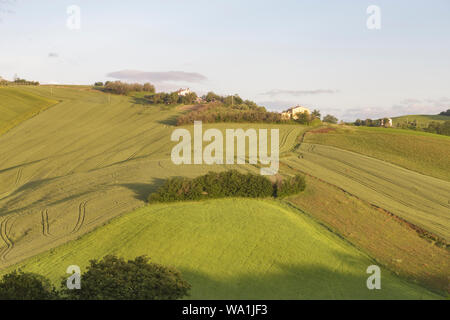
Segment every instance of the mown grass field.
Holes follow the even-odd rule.
[[[77,240],[32,258],[17,266],[24,270],[36,272],[49,277],[57,284],[64,277],[67,266],[75,264],[84,269],[90,259],[102,257],[107,254],[114,254],[128,258],[146,254],[155,262],[176,267],[192,285],[191,298],[196,299],[415,299],[435,299],[441,297],[403,280],[382,269],[382,290],[368,290],[366,286],[366,269],[373,261],[342,239],[299,212],[273,200],[223,199],[215,200],[146,206],[119,218]]]
[[[21,87],[0,87],[0,135],[6,132],[19,124],[58,102],[58,101],[32,94],[21,89]]]
[[[446,136],[410,130],[368,127],[350,127],[348,126],[343,128],[333,127],[332,130],[325,133],[314,133],[314,131],[308,133],[305,138],[305,142],[332,146],[346,150],[355,152],[389,162],[400,166],[423,174],[450,181],[450,137]]]
[[[290,197],[288,201],[344,237],[356,246],[376,259],[380,263],[401,276],[408,278],[434,290],[445,293],[450,291],[450,254],[448,250],[434,245],[430,245],[430,241],[418,236],[417,232],[401,221],[391,216],[379,208],[374,207],[362,200],[315,178],[307,177],[307,188],[303,194]]]
[[[176,143],[169,140],[174,129],[173,120],[181,111],[175,108],[163,108],[137,104],[132,97],[110,95],[84,87],[20,87],[22,93],[62,102],[16,127],[0,137],[0,222],[1,226],[0,251],[0,266],[5,266],[63,243],[106,222],[113,217],[143,206],[149,193],[154,190],[168,177],[179,176],[193,177],[214,170],[225,170],[231,167],[246,171],[258,172],[259,168],[249,165],[234,166],[220,165],[211,166],[191,165],[174,165],[170,158],[171,149]],[[288,150],[304,127],[292,125],[280,126],[280,150]],[[216,124],[216,128],[245,128],[251,126],[246,124]],[[262,124],[250,127],[270,128]]]
[[[312,175],[341,188],[358,197],[387,210],[447,240],[450,240],[450,223],[449,208],[450,182],[427,176],[394,165],[387,162],[333,147],[322,145],[303,143],[299,151],[299,155],[283,159],[284,163],[290,168]]]

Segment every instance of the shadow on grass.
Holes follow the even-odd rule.
[[[157,190],[165,181],[165,179],[154,178],[152,179],[153,183],[148,184],[144,183],[130,183],[120,184],[120,186],[126,187],[134,192],[135,196],[136,199],[144,201],[147,201],[149,195]]]
[[[192,285],[191,296],[187,299],[217,299],[222,300],[235,299],[296,300],[322,299],[333,300],[354,299],[361,300],[384,299],[441,299],[445,297],[433,293],[421,287],[398,278],[391,274],[386,270],[382,269],[381,290],[369,290],[366,285],[367,279],[370,275],[363,270],[357,275],[330,269],[320,265],[290,265],[280,264],[275,268],[276,272],[254,273],[230,275],[219,280],[198,271],[180,269],[184,278]]]

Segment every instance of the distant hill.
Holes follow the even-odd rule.
[[[420,128],[421,127],[425,127],[429,125],[427,124],[432,121],[440,122],[444,122],[445,121],[450,120],[450,116],[438,115],[407,115],[403,116],[395,117],[392,118],[393,122],[393,125],[396,126],[398,122],[400,124],[408,122],[413,122],[415,119],[418,123]]]

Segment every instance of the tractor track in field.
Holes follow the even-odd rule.
[[[373,207],[379,210],[385,214],[390,218],[394,219],[399,223],[406,226],[411,229],[415,231],[419,236],[429,241],[433,244],[437,244],[444,247],[446,250],[450,250],[450,245],[446,239],[431,232],[419,226],[412,223],[388,210],[381,207],[369,201],[363,199],[341,187],[329,182],[322,179],[302,170],[294,167],[288,163],[284,162],[282,163],[292,170],[303,173],[303,174],[335,188]]]
[[[22,177],[23,168],[22,170],[21,166],[18,170],[15,181],[15,182],[16,187],[19,183]]]
[[[7,256],[11,251],[14,247],[14,243],[9,238],[7,232],[7,225],[11,217],[6,217],[8,218],[3,219],[1,223],[0,224],[0,235],[1,239],[5,242],[6,246],[1,252],[0,257],[1,260],[6,261]]]
[[[48,213],[48,209],[46,209],[41,211],[41,216],[42,232],[43,236],[48,237],[52,236],[51,235],[49,229]]]
[[[84,201],[80,203],[78,213],[78,217],[77,222],[74,228],[71,232],[72,234],[77,232],[80,230],[84,223],[86,214],[86,205],[88,201]]]

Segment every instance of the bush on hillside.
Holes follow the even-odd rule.
[[[177,177],[166,180],[164,184],[154,193],[150,194],[148,198],[148,202],[166,202],[207,199],[230,197],[242,197],[261,198],[275,196],[282,197],[298,193],[305,189],[305,181],[303,177],[299,175],[281,181],[273,184],[267,177],[251,173],[243,174],[235,170],[232,170],[218,173],[214,172],[192,179]]]
[[[278,182],[277,183],[276,192],[276,196],[280,198],[299,193],[305,190],[306,186],[306,183],[304,177],[300,175],[295,175],[295,176],[284,179]]]
[[[4,275],[0,282],[0,300],[48,300],[57,299],[58,295],[55,289],[51,284],[49,280],[38,274],[30,273],[26,273],[19,270],[8,274]]]
[[[129,94],[131,92],[145,92],[154,93],[155,91],[155,87],[149,83],[142,84],[136,83],[131,83],[131,84],[118,81],[108,82],[110,81],[106,82],[104,86],[99,89],[103,91],[116,94],[125,95]],[[100,84],[100,82],[97,83]]]
[[[181,277],[180,272],[175,269],[163,266],[155,263],[151,263],[147,257],[143,256],[138,257],[133,260],[126,261],[122,258],[109,255],[100,260],[91,260],[86,272],[81,276],[81,289],[68,290],[66,284],[66,279],[61,282],[61,291],[63,298],[77,300],[170,300],[179,299],[188,296],[191,285]]]

